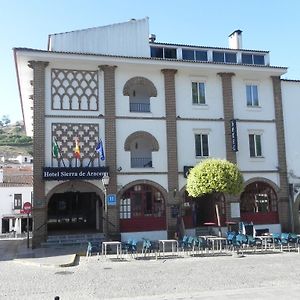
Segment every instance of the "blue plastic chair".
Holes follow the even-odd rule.
[[[98,244],[92,242],[88,242],[86,254],[86,257],[90,257],[91,256],[95,253],[98,255],[99,255],[100,249],[100,244],[96,243]]]
[[[248,239],[246,235],[242,234],[237,234],[233,239],[232,241],[233,245],[233,249],[237,251],[238,254],[241,249],[242,253],[243,255],[243,249],[246,244],[247,246]]]

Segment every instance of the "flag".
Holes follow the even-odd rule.
[[[77,139],[76,138],[74,152],[74,156],[76,159],[80,159],[80,149],[79,144]]]
[[[54,139],[53,141],[53,145],[52,150],[53,156],[57,159],[58,159],[59,153],[59,148],[56,141]]]
[[[101,138],[96,148],[96,152],[100,153],[99,154],[100,159],[103,161],[105,160],[105,156],[103,144]]]

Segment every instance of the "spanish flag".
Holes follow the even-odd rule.
[[[76,138],[74,152],[74,156],[76,159],[80,159],[80,149],[79,144],[77,139]]]

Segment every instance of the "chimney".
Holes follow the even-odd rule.
[[[241,30],[237,30],[235,31],[229,35],[229,48],[234,49],[242,49],[242,32]]]
[[[149,42],[150,42],[154,43],[156,39],[156,35],[154,34],[150,34],[149,38]]]

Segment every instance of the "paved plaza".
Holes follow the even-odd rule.
[[[233,256],[222,256],[171,258],[146,260],[142,259],[138,260],[127,257],[122,261],[117,261],[105,258],[94,256],[88,259],[81,257],[74,267],[57,267],[54,261],[62,259],[61,253],[49,252],[44,252],[44,257],[34,258],[33,251],[24,249],[24,241],[11,244],[0,241],[0,299],[53,299],[58,296],[62,299],[165,299],[264,299],[298,299],[300,294],[300,257],[299,253],[247,254],[243,257]],[[48,267],[41,262],[49,262]],[[11,254],[6,252],[11,248]],[[13,256],[20,257],[15,260]],[[51,267],[51,258],[53,263]]]

